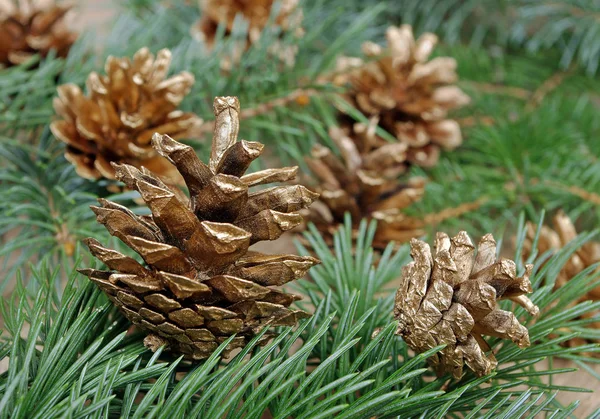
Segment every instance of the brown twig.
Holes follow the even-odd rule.
[[[463,82],[468,85],[484,93],[496,94],[508,96],[520,99],[527,100],[525,107],[525,112],[530,112],[536,109],[542,102],[545,97],[551,92],[560,86],[565,79],[574,71],[575,67],[571,66],[567,71],[561,71],[554,74],[543,82],[534,92],[522,88],[484,83],[469,81]],[[488,126],[494,125],[494,117],[484,116],[482,117],[467,117],[458,121],[462,126],[469,127],[481,123]]]
[[[474,201],[461,204],[455,207],[450,208],[446,208],[436,213],[426,214],[422,219],[424,225],[431,225],[438,224],[445,220],[458,217],[466,213],[474,211],[478,209],[485,204],[490,200],[489,198],[484,196],[479,198]]]
[[[574,66],[571,66],[567,71],[563,71],[557,72],[543,82],[533,93],[527,103],[525,107],[525,111],[530,112],[539,106],[546,95],[547,95],[558,87],[574,71]]]
[[[476,82],[467,80],[460,83],[471,87],[481,92],[486,93],[495,94],[513,97],[519,99],[527,100],[531,96],[531,92],[529,90],[517,87],[500,85],[490,83]]]
[[[495,120],[493,117],[485,115],[480,116],[471,116],[462,118],[457,120],[461,126],[466,127],[471,127],[477,125],[492,126],[495,124]]]
[[[575,196],[576,196],[595,205],[600,205],[600,194],[593,193],[579,187],[572,185],[565,185],[558,182],[550,181],[545,182],[548,186],[552,186],[568,192]]]
[[[546,6],[554,7],[565,10],[571,15],[577,17],[590,17],[600,22],[600,13],[592,12],[593,11],[583,9],[579,7],[570,5],[568,6],[564,4],[554,2],[546,3]]]
[[[239,114],[240,120],[247,119],[266,114],[277,107],[285,106],[294,101],[302,103],[307,99],[315,95],[319,92],[317,89],[309,88],[307,89],[299,88],[282,97],[276,98],[270,101],[258,105],[254,107],[241,110]],[[202,135],[214,131],[215,120],[207,120],[200,126],[198,135]]]
[[[75,243],[76,241],[71,234],[66,223],[62,223],[57,226],[58,228],[56,233],[55,238],[58,244],[62,246],[67,256],[72,256],[75,248]],[[49,192],[46,188],[42,188],[46,194],[48,199],[48,206],[52,217],[55,221],[60,217],[59,213],[56,209],[54,203],[54,199],[50,191]]]

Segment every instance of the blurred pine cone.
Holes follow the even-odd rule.
[[[537,254],[540,255],[549,251],[555,252],[561,249],[577,237],[577,232],[571,219],[562,211],[558,211],[553,220],[553,228],[545,225],[541,227],[537,244]],[[576,250],[566,262],[556,278],[555,289],[562,287],[570,280],[582,271],[596,263],[600,263],[600,242],[589,241]],[[527,234],[523,249],[523,258],[527,260],[533,251],[533,242],[536,235],[537,225],[528,221],[527,228]],[[589,300],[596,301],[600,300],[600,286],[590,291],[578,301],[585,301]],[[579,346],[588,342],[581,338],[574,338],[566,343],[571,346]],[[596,322],[591,324],[595,328],[600,328],[600,322]],[[592,313],[588,313],[586,317],[598,315],[600,311]]]
[[[262,240],[275,240],[284,232],[297,226],[302,220],[297,211],[309,206],[317,196],[301,186],[281,186],[249,192],[250,187],[291,180],[295,177],[297,168],[269,169],[244,175],[251,162],[261,154],[264,145],[256,142],[237,141],[239,102],[235,97],[218,97],[214,103],[216,123],[209,166],[200,161],[192,148],[177,142],[165,135],[156,134],[151,142],[157,151],[173,163],[184,178],[190,193],[189,199],[174,193],[146,169],[139,170],[130,165],[115,165],[117,178],[138,191],[152,212],[152,216],[139,217],[124,207],[106,200],[100,200],[102,207],[92,207],[98,219],[109,231],[138,253],[145,262],[145,266],[119,252],[102,247],[95,239],[88,239],[87,243],[93,255],[106,264],[110,270],[85,269],[81,271],[100,287],[129,320],[148,333],[145,344],[153,350],[166,343],[171,350],[193,359],[206,358],[231,334],[238,334],[226,351],[246,345],[249,339],[264,327],[293,325],[308,314],[288,307],[299,297],[273,288],[302,277],[318,260],[313,258],[290,255],[268,255],[248,250],[250,245]]]
[[[50,124],[53,134],[68,145],[64,156],[75,166],[79,176],[92,179],[104,178],[115,179],[115,170],[110,163],[127,163],[139,168],[143,166],[164,178],[170,183],[178,183],[180,179],[175,167],[153,149],[150,144],[154,132],[180,138],[193,136],[202,121],[197,115],[178,110],[178,106],[189,92],[194,82],[194,76],[186,71],[166,79],[171,61],[171,52],[165,49],[159,51],[156,57],[146,48],[141,48],[132,59],[109,57],[105,65],[106,76],[92,72],[87,79],[87,97],[77,85],[69,83],[58,87],[58,97],[54,99],[55,112],[63,119]]]
[[[481,335],[487,335],[511,340],[522,348],[530,345],[527,328],[519,323],[513,313],[499,309],[498,300],[509,299],[522,306],[532,315],[537,315],[539,309],[524,295],[532,291],[529,277],[533,265],[527,265],[524,276],[517,278],[515,262],[507,259],[497,259],[496,243],[491,235],[484,236],[478,245],[477,252],[466,232],[461,232],[451,240],[444,232],[436,235],[435,258],[431,253],[429,245],[417,239],[411,240],[411,255],[414,261],[403,267],[400,286],[396,295],[394,316],[399,323],[397,332],[414,351],[420,353],[443,344],[448,346],[428,359],[439,376],[449,372],[456,378],[462,377],[464,364],[479,376],[487,375],[495,369],[497,362],[492,352],[486,355],[491,349]]]
[[[55,50],[59,57],[65,57],[74,42],[78,36],[69,30],[66,19],[72,8],[69,4],[59,5],[51,0],[33,0],[29,1],[13,0],[0,0],[0,66],[8,66],[21,64],[35,54],[39,54],[44,57],[48,54],[50,50]]]
[[[343,224],[345,212],[349,212],[357,226],[362,219],[378,219],[378,227],[373,243],[374,247],[380,250],[384,249],[390,241],[405,242],[424,233],[422,221],[404,215],[401,210],[409,206],[424,195],[425,179],[415,177],[405,181],[398,180],[398,176],[406,170],[406,144],[400,142],[380,144],[371,129],[367,127],[357,128],[353,131],[332,127],[329,131],[330,136],[338,148],[342,158],[337,156],[329,149],[320,145],[315,146],[306,161],[313,173],[318,184],[312,187],[320,194],[320,199],[308,211],[307,219],[315,224],[327,241],[331,242],[331,237],[340,224]]]
[[[468,104],[470,99],[461,89],[453,85],[458,79],[456,72],[456,61],[450,57],[438,57],[428,60],[437,42],[435,34],[425,33],[415,41],[410,24],[399,27],[389,27],[386,33],[388,48],[384,49],[378,45],[370,42],[363,44],[364,54],[373,61],[364,62],[360,59],[343,57],[338,64],[339,75],[333,80],[338,84],[350,83],[349,102],[366,115],[376,119],[381,127],[395,136],[399,141],[407,146],[406,158],[409,163],[424,167],[433,167],[437,162],[441,148],[450,150],[459,146],[463,140],[458,122],[448,118],[448,111]]]
[[[272,0],[200,0],[200,6],[202,17],[192,29],[192,33],[195,37],[203,40],[210,49],[214,46],[217,30],[220,24],[226,28],[225,34],[228,35],[232,33],[236,16],[240,15],[249,23],[247,45],[241,45],[234,51],[233,56],[223,64],[226,69],[240,60],[241,55],[248,46],[257,42],[266,26],[272,13],[272,9],[276,1]],[[296,36],[302,36],[303,31],[300,25],[303,17],[302,11],[298,6],[300,0],[285,0],[277,2],[280,8],[274,22],[278,26],[284,31],[294,30]],[[284,47],[276,43],[268,48],[272,54],[288,65],[293,65],[297,49],[292,46]]]

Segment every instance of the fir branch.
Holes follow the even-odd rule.
[[[99,185],[94,185],[78,176],[71,165],[63,157],[64,148],[53,139],[46,127],[37,141],[37,147],[8,138],[2,138],[0,145],[0,180],[2,187],[0,191],[0,232],[6,239],[5,245],[0,248],[0,257],[6,274],[2,279],[2,289],[13,277],[14,272],[30,263],[39,261],[42,257],[68,264],[75,252],[78,240],[91,235],[98,235],[100,231],[93,215],[89,209],[89,205],[95,203],[96,193],[100,191]]]

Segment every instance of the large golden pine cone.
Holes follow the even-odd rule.
[[[438,375],[449,373],[459,379],[463,373],[463,364],[480,376],[490,374],[498,364],[482,334],[511,340],[522,348],[530,345],[528,331],[511,312],[500,309],[498,300],[509,299],[522,306],[532,315],[537,315],[539,310],[525,294],[532,292],[530,280],[532,265],[527,265],[525,273],[521,278],[516,276],[516,264],[510,259],[497,259],[496,243],[490,234],[484,236],[478,244],[477,251],[466,232],[461,232],[452,239],[444,233],[437,233],[434,257],[428,244],[415,238],[411,242],[411,255],[414,261],[403,267],[400,286],[395,299],[394,316],[399,323],[397,332],[414,351],[420,353],[443,344],[448,346],[428,359]]]
[[[364,54],[372,60],[365,62],[356,58],[342,58],[338,64],[340,73],[336,78],[337,83],[349,83],[351,87],[349,94],[349,101],[366,115],[376,119],[382,128],[391,133],[401,142],[407,145],[407,162],[424,167],[433,167],[437,162],[441,148],[450,150],[459,146],[462,142],[461,130],[457,121],[448,118],[448,111],[468,104],[470,99],[460,88],[454,85],[458,78],[456,71],[456,61],[450,57],[438,57],[428,60],[437,42],[437,37],[431,33],[425,33],[415,41],[410,24],[388,28],[386,35],[388,45],[387,50],[371,42],[363,44]]]
[[[311,187],[320,194],[320,199],[308,211],[308,220],[313,222],[326,239],[330,239],[338,226],[344,222],[344,214],[348,211],[357,225],[363,219],[378,219],[378,226],[373,242],[374,247],[382,251],[390,241],[405,242],[424,233],[421,221],[405,215],[401,210],[420,200],[424,193],[425,182],[423,178],[414,177],[406,181],[401,181],[397,178],[406,170],[405,162],[407,147],[404,143],[388,143],[384,145],[377,144],[375,138],[368,128],[359,130],[361,135],[349,136],[349,130],[333,127],[328,130],[331,138],[338,148],[340,157],[327,147],[315,145],[306,161],[315,176],[312,180],[319,182]]]
[[[169,78],[167,76],[171,61],[171,52],[166,49],[160,50],[155,58],[148,48],[141,48],[132,59],[109,57],[105,65],[106,76],[92,72],[87,79],[87,95],[76,85],[71,83],[60,86],[54,102],[55,111],[62,119],[51,123],[52,134],[67,144],[65,156],[75,167],[80,176],[91,179],[107,178],[115,179],[115,170],[110,163],[126,163],[139,168],[143,166],[164,178],[170,183],[179,183],[180,177],[174,166],[150,145],[153,133],[167,134],[175,138],[193,137],[203,121],[193,113],[187,113],[177,109],[195,81],[193,75],[185,71]]]
[[[51,0],[34,0],[28,1],[0,0],[0,66],[8,66],[21,64],[35,54],[39,54],[45,57],[51,50],[55,50],[59,57],[66,57],[71,46],[75,42],[77,35],[69,30],[66,19],[73,6],[66,4],[60,5]]]
[[[577,231],[571,219],[562,211],[558,211],[553,220],[553,228],[545,225],[541,227],[537,244],[537,250],[538,256],[549,251],[555,252],[561,249],[577,237]],[[600,242],[588,241],[574,252],[566,262],[556,278],[555,289],[560,288],[582,271],[596,263],[600,263]],[[527,228],[527,234],[523,249],[523,256],[525,260],[530,256],[533,250],[533,243],[536,235],[537,225],[528,221]],[[589,300],[596,301],[600,300],[600,286],[593,289],[579,299],[579,301],[585,301]],[[578,338],[569,340],[567,345],[574,346],[578,346],[587,343],[584,339]],[[587,313],[585,317],[591,317],[600,313],[597,311],[591,313]],[[595,328],[600,328],[600,322],[596,322],[591,324]]]
[[[275,187],[249,192],[250,187],[291,180],[296,176],[297,167],[265,170],[244,175],[251,162],[261,154],[264,145],[256,142],[237,141],[239,102],[235,97],[217,97],[214,103],[216,122],[209,166],[199,160],[193,149],[164,135],[156,134],[151,141],[157,152],[169,159],[177,168],[187,183],[190,198],[175,193],[143,167],[141,171],[130,165],[115,165],[117,178],[139,192],[151,211],[151,216],[139,217],[124,207],[106,200],[100,200],[102,207],[92,207],[98,219],[108,230],[141,256],[143,264],[114,250],[104,248],[95,239],[88,239],[87,243],[93,255],[106,264],[110,270],[85,269],[81,271],[99,286],[130,321],[150,334],[144,341],[153,350],[166,343],[170,350],[193,359],[207,358],[227,337],[237,334],[226,351],[246,345],[250,338],[265,327],[293,325],[308,314],[288,307],[299,297],[274,288],[299,278],[320,261],[314,258],[291,255],[268,255],[249,250],[249,246],[260,241],[277,239],[282,233],[295,227],[303,220],[298,211],[309,206],[318,196],[299,185]]]

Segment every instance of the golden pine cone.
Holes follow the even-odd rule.
[[[170,350],[192,359],[200,359],[208,356],[225,340],[233,334],[237,335],[227,350],[244,346],[252,336],[265,327],[293,325],[308,314],[288,307],[300,297],[280,291],[274,288],[299,278],[320,261],[314,258],[291,255],[268,255],[249,250],[249,246],[259,241],[276,239],[284,232],[297,226],[303,218],[296,212],[309,206],[318,196],[300,185],[280,186],[249,192],[250,187],[291,180],[295,177],[298,168],[269,169],[245,175],[250,163],[262,153],[263,145],[256,142],[237,141],[239,122],[239,101],[233,97],[217,97],[214,103],[216,122],[209,166],[199,160],[193,149],[164,135],[156,134],[151,142],[154,148],[176,166],[187,183],[190,198],[176,194],[143,167],[141,171],[130,165],[115,165],[117,178],[139,192],[151,211],[153,216],[137,216],[123,206],[101,199],[101,207],[92,207],[100,223],[143,258],[145,265],[121,253],[102,247],[95,239],[88,239],[87,244],[92,254],[106,264],[110,270],[85,269],[81,271],[100,287],[129,320],[148,333],[145,344],[153,350],[166,343]]]
[[[248,43],[256,43],[269,20],[275,0],[200,0],[200,6],[202,13],[202,17],[197,27],[203,35],[206,43],[211,47],[214,43],[217,29],[219,25],[224,25],[228,34],[232,32],[236,16],[241,15],[249,22]],[[284,30],[298,28],[302,18],[302,11],[298,6],[299,0],[285,0],[280,3],[280,10],[274,22]]]
[[[385,50],[378,45],[370,42],[363,44],[364,53],[373,61],[364,62],[356,58],[342,58],[338,64],[340,74],[335,81],[340,84],[350,83],[349,99],[352,104],[368,116],[376,119],[382,128],[391,133],[408,147],[406,159],[409,163],[424,167],[433,167],[437,162],[441,148],[452,150],[462,143],[461,129],[457,121],[448,118],[448,111],[468,104],[470,99],[460,88],[451,84],[457,82],[456,61],[450,57],[438,57],[428,60],[437,42],[437,37],[431,33],[425,33],[415,41],[410,24],[388,28],[386,35],[388,46]]]
[[[170,183],[179,183],[179,175],[172,164],[156,152],[150,144],[153,134],[157,132],[179,138],[193,136],[203,121],[197,116],[177,109],[194,84],[194,76],[186,71],[166,79],[171,61],[171,52],[166,49],[159,51],[156,57],[146,48],[141,48],[132,59],[109,57],[105,65],[106,76],[92,72],[87,79],[87,96],[76,84],[67,84],[60,86],[53,104],[56,112],[62,119],[51,123],[51,130],[56,137],[67,144],[65,156],[75,167],[80,176],[92,179],[104,178],[115,179],[115,170],[110,163],[124,163],[146,168],[163,177]]]
[[[516,265],[512,260],[496,258],[496,243],[490,234],[483,237],[476,250],[468,235],[463,231],[451,239],[444,232],[436,235],[435,257],[433,257],[429,245],[417,239],[411,240],[411,254],[413,261],[403,268],[400,286],[395,298],[394,316],[399,323],[397,332],[414,351],[420,353],[443,344],[448,346],[428,359],[439,376],[449,372],[456,378],[462,377],[464,364],[479,376],[487,375],[495,369],[497,362],[489,346],[481,335],[487,335],[511,340],[522,348],[530,345],[527,327],[520,324],[512,312],[501,310],[497,300],[508,299],[522,306],[534,317],[540,310],[524,295],[532,291],[529,279],[533,265],[527,265],[524,276],[516,277]]]
[[[71,46],[75,42],[77,35],[70,31],[65,21],[67,16],[72,9],[72,5],[60,5],[50,0],[15,1],[11,0],[0,0],[0,65],[8,66],[21,64],[35,54],[39,54],[44,57],[48,54],[50,50],[55,50],[59,57],[66,57]]]
[[[562,211],[558,211],[553,220],[553,229],[545,225],[541,227],[537,245],[537,249],[538,255],[551,251],[557,251],[561,249],[577,237],[577,232],[571,219]],[[571,279],[585,269],[600,261],[600,242],[589,241],[574,252],[564,265],[556,278],[555,289],[562,287]],[[527,234],[523,249],[523,256],[526,260],[532,252],[533,241],[536,235],[537,225],[528,221],[527,228]],[[600,300],[600,287],[590,290],[586,295],[580,298],[579,302],[589,300],[596,301]],[[572,346],[578,346],[587,343],[584,339],[576,338],[569,341],[568,344]],[[600,312],[597,311],[593,313],[587,313],[586,317],[590,317],[596,315]],[[594,328],[600,328],[600,322],[591,323]]]
[[[359,130],[362,134],[349,137],[350,131],[334,127],[329,130],[330,136],[340,151],[341,159],[328,148],[320,145],[313,146],[311,155],[305,159],[319,183],[313,187],[320,195],[320,199],[308,211],[308,217],[323,234],[329,240],[339,225],[343,223],[345,212],[350,213],[354,222],[358,223],[363,219],[378,219],[378,227],[372,245],[379,250],[385,248],[390,241],[405,242],[424,233],[422,229],[423,223],[419,220],[404,215],[400,210],[421,199],[424,193],[425,182],[423,178],[412,178],[405,182],[399,181],[398,176],[406,170],[405,160],[407,148],[404,143],[375,144],[376,140],[369,129]]]
[[[241,15],[248,23],[248,37],[246,45],[237,45],[233,52],[231,57],[223,57],[221,65],[224,70],[229,70],[233,64],[238,63],[244,51],[251,45],[258,41],[270,18],[276,0],[200,0],[200,8],[203,16],[192,29],[192,35],[197,38],[203,40],[209,49],[213,48],[219,25],[223,25],[226,30],[225,35],[232,34],[236,16]],[[303,31],[300,25],[303,17],[302,11],[298,6],[300,0],[285,0],[277,2],[280,8],[274,23],[284,31],[294,30],[294,34],[298,37],[303,36]],[[297,47],[292,45],[284,46],[276,42],[269,46],[269,52],[288,66],[294,65]]]

